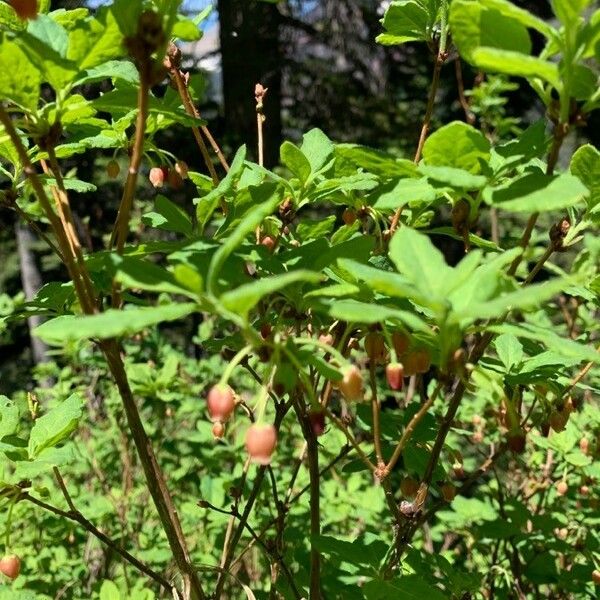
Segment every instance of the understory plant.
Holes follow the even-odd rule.
[[[227,158],[196,108],[195,77],[186,72],[179,43],[198,39],[205,12],[192,19],[179,14],[179,0],[115,0],[92,12],[83,8],[48,12],[49,1],[0,3],[0,172],[3,203],[44,242],[63,268],[59,280],[46,282],[31,301],[15,301],[3,326],[38,315],[45,321],[31,333],[50,346],[53,362],[39,366],[21,388],[0,399],[0,499],[5,555],[0,562],[0,599],[59,598],[135,599],[282,598],[290,599],[479,598],[593,598],[600,584],[600,516],[599,308],[600,290],[600,152],[577,135],[599,103],[600,14],[589,0],[551,0],[556,19],[545,22],[507,0],[393,0],[383,18],[379,44],[425,43],[431,51],[431,87],[414,156],[404,157],[351,143],[336,143],[318,128],[280,146],[280,164],[267,169],[262,158],[263,107],[270,97],[260,82],[247,95],[257,108],[258,163],[250,160],[245,146]],[[122,188],[113,223],[92,245],[84,232],[99,225],[76,215],[72,198],[108,179]],[[478,72],[473,90],[458,89],[466,118],[434,127],[440,75],[451,62]],[[545,116],[522,130],[520,119],[507,116],[505,93],[531,85],[544,108]],[[183,126],[199,147],[194,165],[160,147],[163,132]],[[78,161],[92,149],[97,163],[91,181],[80,178]]]

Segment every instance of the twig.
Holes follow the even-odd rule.
[[[568,132],[568,124],[559,123],[555,125],[554,130],[552,145],[549,153],[547,162],[546,175],[553,175],[557,163],[561,146]],[[539,216],[539,212],[533,212],[530,216],[519,244],[523,249],[523,253],[516,257],[511,264],[508,273],[511,277],[515,274],[523,258],[525,250],[529,244],[535,225]]]
[[[265,88],[258,82],[255,87],[256,112],[257,116],[258,153],[258,163],[260,166],[264,166],[264,150],[263,127],[265,120],[264,110],[263,104],[268,88]]]
[[[31,161],[25,147],[4,107],[0,105],[0,121],[17,152],[25,174],[29,180],[47,219],[50,223],[55,234],[70,277],[81,302],[83,309],[89,312],[93,312],[93,305],[90,301],[80,279],[78,269],[67,234],[51,205],[42,182]]]
[[[354,448],[350,445],[345,445],[340,451],[337,456],[333,459],[324,467],[319,472],[320,477],[321,477],[332,468]],[[286,508],[288,509],[300,499],[304,494],[310,490],[310,484],[308,484],[286,501]],[[252,540],[240,553],[231,564],[232,569],[241,559],[254,543]],[[276,524],[276,519],[273,519],[264,526],[263,526],[259,534],[259,537],[263,536],[270,528]]]
[[[137,559],[113,540],[99,530],[78,511],[72,507],[68,512],[47,503],[33,496],[26,492],[22,492],[19,497],[19,500],[26,500],[56,515],[78,523],[86,530],[95,537],[118,554],[137,569],[155,581],[170,592],[173,586],[159,574]]]
[[[425,401],[406,426],[390,460],[385,467],[384,477],[386,477],[390,474],[400,457],[406,445],[412,436],[414,430],[420,421],[421,421],[435,401],[442,387],[442,383],[438,382],[430,397]]]
[[[163,475],[144,427],[128,380],[118,342],[114,340],[104,340],[100,345],[116,383],[122,400],[129,428],[136,447],[148,486],[148,490],[152,496],[178,568],[184,577],[192,587],[195,596],[201,598],[205,597],[196,571],[191,562],[177,512]]]
[[[571,393],[572,391],[577,385],[587,374],[590,371],[594,364],[594,362],[590,361],[583,367],[571,381],[565,391],[563,392],[562,397],[564,397]],[[600,346],[595,350],[600,353]]]
[[[257,470],[253,486],[243,511],[240,516],[238,526],[233,533],[224,555],[221,566],[224,573],[229,570],[233,556],[233,553],[240,539],[246,523],[254,506],[254,504],[259,494],[261,487],[267,468],[265,465],[261,465]],[[283,405],[279,404],[276,408],[276,413],[274,425],[278,431],[282,421],[290,407],[290,404]],[[214,598],[220,598],[222,593],[225,580],[221,573],[217,581],[214,594]]]
[[[118,252],[122,253],[127,236],[130,218],[139,170],[143,156],[146,125],[148,116],[149,96],[150,85],[145,70],[140,69],[140,85],[138,91],[138,110],[135,133],[127,176],[118,212],[110,239],[109,248],[116,247]]]
[[[15,201],[13,204],[7,205],[15,211],[29,226],[51,249],[64,264],[65,260],[60,250],[52,241],[41,229],[38,225],[26,212],[21,209]]]
[[[360,457],[366,465],[371,471],[375,472],[377,468],[360,447],[360,446],[356,439],[342,421],[327,408],[325,408],[326,413],[330,420],[332,420],[338,428],[342,430],[348,440],[357,452]]]
[[[191,116],[199,118],[199,114],[192,103],[188,88],[185,83],[182,75],[180,69],[172,69],[171,74],[172,78],[175,82],[176,86],[184,105],[186,112]],[[192,131],[214,185],[219,185],[219,178],[199,128],[196,125],[192,125]]]
[[[434,66],[426,110],[414,159],[415,165],[420,161],[423,148],[430,128],[440,80],[441,69],[447,57],[446,49],[440,45],[440,47],[434,61]],[[402,206],[396,210],[392,219],[389,230],[392,236],[397,228],[403,207]]]
[[[50,143],[47,150],[49,156],[50,166],[57,185],[52,188],[55,196],[57,209],[77,263],[79,276],[82,282],[82,286],[91,305],[91,311],[95,312],[95,294],[92,282],[84,262],[84,259],[73,216],[68,195],[60,168],[55,153],[54,147]]]
[[[220,566],[223,567],[227,558],[229,551],[229,547],[235,524],[235,516],[229,519],[225,534],[224,539],[220,562]],[[249,458],[247,458],[243,467],[241,479],[238,488],[239,493],[236,498],[233,506],[236,511],[239,505],[241,497],[241,490],[243,490],[251,462]]]
[[[457,56],[455,61],[455,71],[458,90],[459,103],[463,109],[467,123],[474,125],[476,118],[474,114],[470,109],[470,106],[465,94],[464,81],[463,76],[462,65],[460,56]]]
[[[174,43],[170,43],[167,52],[164,63],[169,72],[171,78],[175,80],[176,87],[184,105],[185,111],[200,120],[201,116],[193,101],[189,91],[188,82],[189,74],[185,74],[180,70],[181,56],[181,51]],[[222,151],[207,126],[201,125],[200,129],[207,139],[225,171],[228,172],[230,167]],[[205,155],[203,148],[206,149],[204,141],[199,134],[198,128],[194,124],[192,128],[196,139],[214,183],[218,183],[218,177],[208,154]]]
[[[382,453],[381,442],[380,413],[380,405],[377,394],[377,385],[375,369],[375,360],[371,359],[369,361],[370,384],[371,390],[371,399],[373,426],[373,438],[378,468],[386,464]]]
[[[306,441],[310,488],[310,532],[311,536],[310,543],[310,583],[309,587],[311,600],[321,600],[321,556],[317,544],[317,539],[320,535],[320,477],[317,439],[312,429],[311,424],[301,405],[298,396],[294,400],[294,407],[303,431],[304,437]]]

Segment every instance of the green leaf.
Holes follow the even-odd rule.
[[[121,31],[124,36],[131,36],[136,32],[140,14],[141,14],[144,5],[140,2],[131,3],[131,0],[114,0],[111,6],[111,10]]]
[[[27,33],[56,53],[60,58],[66,58],[69,44],[69,38],[66,30],[48,15],[40,15],[35,19],[28,22]]]
[[[488,7],[485,2],[469,0],[454,0],[450,6],[449,22],[453,38],[461,54],[468,62],[473,62],[473,52],[477,49],[483,47],[512,51],[525,55],[531,53],[531,41],[526,27],[511,15],[506,15],[499,10],[500,6]]]
[[[63,178],[63,183],[66,189],[74,191],[80,193],[87,193],[96,191],[96,186],[88,182],[73,178]],[[42,178],[45,184],[52,186],[56,186],[56,181],[54,178],[46,176]]]
[[[221,199],[231,193],[242,174],[245,166],[246,146],[242,145],[237,151],[227,174],[211,192],[195,201],[197,205],[197,218],[201,231],[211,218]]]
[[[201,39],[202,33],[198,26],[193,20],[185,18],[179,15],[177,21],[174,25],[172,32],[172,36],[181,40],[188,41],[195,41]]]
[[[387,600],[392,598],[395,600],[422,600],[425,598],[428,600],[447,600],[448,597],[439,590],[426,582],[420,574],[412,574],[410,575],[404,575],[400,578],[391,581],[375,580],[370,581],[362,586],[365,600]]]
[[[296,235],[303,241],[320,238],[332,232],[337,219],[335,215],[330,216],[318,221],[309,221],[303,220],[296,226]]]
[[[580,361],[588,361],[596,364],[600,364],[600,353],[596,351],[594,347],[586,345],[562,336],[558,335],[548,328],[539,327],[528,323],[523,323],[516,325],[506,323],[497,325],[488,325],[483,329],[496,333],[509,333],[519,338],[535,340],[541,342],[549,349],[569,358],[576,358]]]
[[[444,290],[444,294],[448,294],[448,299],[452,305],[454,311],[459,313],[464,310],[469,310],[469,306],[475,303],[483,303],[499,294],[504,288],[505,280],[503,276],[504,268],[510,263],[523,251],[520,247],[493,256],[490,260],[487,256],[487,262],[478,266],[474,273],[454,289],[450,287]],[[451,285],[455,282],[453,277]]]
[[[545,175],[541,173],[530,173],[498,187],[484,189],[483,198],[487,203],[497,206],[503,210],[518,212],[539,212],[557,210],[570,207],[584,201],[589,194],[588,189],[581,183],[580,179],[568,173],[552,176]]]
[[[19,37],[19,42],[32,63],[41,71],[43,80],[49,83],[55,91],[63,93],[69,86],[77,74],[78,68],[76,63],[67,59],[68,37],[66,29],[48,15],[40,15],[34,20],[29,22],[27,30]]]
[[[552,7],[554,12],[561,22],[567,26],[567,27],[576,25],[580,15],[590,3],[592,0],[551,0]]]
[[[520,9],[505,0],[455,0],[451,3],[449,21],[454,41],[463,57],[469,62],[482,69],[511,75],[543,79],[549,82],[555,87],[559,87],[559,73],[557,65],[539,58],[530,56],[531,42],[527,28],[534,28],[549,37],[555,37],[555,30],[526,11]]]
[[[519,7],[509,0],[480,0],[480,4],[484,5],[487,8],[496,10],[501,13],[506,17],[518,22],[528,28],[534,29],[548,37],[553,37],[557,32],[545,21],[535,16],[530,12]]]
[[[33,460],[25,461],[17,461],[15,469],[15,477],[17,480],[34,479],[42,475],[51,473],[54,467],[60,467],[72,463],[75,458],[74,448],[72,444],[67,444],[61,447],[51,447],[43,449]]]
[[[88,316],[61,316],[45,322],[34,330],[35,335],[48,343],[60,345],[66,342],[92,338],[105,339],[135,333],[147,327],[159,324],[164,321],[171,321],[180,319],[190,314],[196,310],[196,304],[189,303],[130,308],[122,310],[110,309],[100,314]]]
[[[225,308],[237,314],[246,319],[249,311],[265,296],[280,290],[289,285],[299,282],[306,282],[317,283],[321,280],[322,276],[317,273],[304,270],[298,270],[292,272],[261,279],[248,284],[242,285],[220,296],[220,301]]]
[[[26,110],[35,111],[40,99],[41,74],[31,62],[28,57],[18,45],[4,38],[0,46],[0,65],[10,65],[10,68],[0,68],[0,96],[15,103]]]
[[[6,436],[12,435],[17,432],[19,424],[19,411],[17,405],[6,397],[4,396],[0,396],[0,440]]]
[[[347,193],[355,191],[367,191],[375,189],[379,184],[378,178],[369,173],[357,173],[359,174],[325,179],[316,186],[308,196],[314,201],[319,200],[331,201],[336,199],[336,194],[340,194],[339,201],[346,203],[348,199]]]
[[[311,165],[306,157],[298,147],[289,141],[285,141],[280,148],[280,154],[281,162],[304,184],[310,175],[311,173]]]
[[[69,44],[67,57],[77,64],[80,72],[96,67],[110,60],[118,58],[124,54],[122,34],[112,12],[107,10],[102,10],[98,12],[97,18],[88,18],[83,21],[69,33]]]
[[[556,88],[560,87],[559,71],[556,64],[531,56],[527,56],[519,53],[488,48],[479,48],[474,51],[472,56],[473,60],[473,64],[484,70],[527,78],[542,78]]]
[[[443,303],[434,299],[429,295],[424,294],[407,278],[396,273],[379,269],[348,259],[339,259],[338,263],[341,268],[346,271],[358,280],[366,283],[371,290],[391,297],[402,298],[407,298],[412,300],[419,305],[428,307],[435,311],[439,311],[443,309]]]
[[[573,156],[571,160],[570,170],[572,174],[579,178],[584,185],[589,189],[590,194],[587,200],[589,209],[593,208],[600,203],[600,152],[590,144],[586,144],[578,149]]]
[[[394,0],[386,10],[382,23],[387,33],[380,34],[376,39],[378,43],[387,45],[400,44],[410,41],[428,40],[428,32],[429,16],[426,10],[417,2],[413,0]]]
[[[401,206],[406,204],[411,207],[427,205],[434,201],[436,196],[436,190],[429,184],[425,178],[415,179],[409,178],[407,179],[401,179],[394,184],[388,185],[377,195],[377,199],[373,205],[374,208],[382,211],[389,210],[394,210]]]
[[[332,154],[334,149],[334,145],[324,132],[316,127],[303,135],[303,141],[300,149],[311,165],[311,169],[312,173],[316,173],[325,165]]]
[[[190,218],[187,213],[163,195],[157,195],[155,202],[155,210],[143,215],[142,220],[145,224],[155,228],[168,231],[181,233],[187,237],[191,236],[193,232],[193,226]]]
[[[104,580],[101,587],[100,592],[100,600],[121,600],[122,596],[116,584],[108,580]]]
[[[463,308],[458,314],[458,318],[485,319],[500,316],[506,311],[515,309],[528,310],[538,307],[554,296],[568,287],[572,282],[565,278],[558,278],[548,282],[527,286],[482,303],[475,302]]]
[[[389,250],[389,256],[396,266],[399,272],[415,285],[424,295],[430,295],[433,302],[438,298],[452,272],[451,268],[447,265],[441,252],[435,247],[427,236],[403,225],[391,239]]]
[[[36,420],[30,435],[28,449],[29,457],[32,459],[36,458],[42,450],[55,446],[65,439],[75,430],[82,415],[82,409],[84,405],[84,400],[79,394],[73,394],[68,398],[50,411]]]
[[[523,346],[516,337],[510,334],[502,334],[495,340],[494,344],[499,357],[508,372],[514,366],[518,366],[521,362],[523,358]]]
[[[92,102],[95,109],[119,116],[129,114],[137,105],[137,89],[133,86],[114,89],[103,94]],[[150,117],[160,120],[161,124],[176,123],[180,123],[187,126],[196,125],[202,125],[204,121],[189,115],[185,111],[181,106],[167,103],[168,97],[160,99],[150,95],[149,102],[149,113]]]
[[[485,136],[475,128],[463,122],[456,121],[442,127],[429,136],[423,147],[423,158],[426,164],[435,166],[450,167],[461,169],[475,174],[481,172],[481,163],[489,161],[491,145]]]
[[[144,290],[156,293],[167,293],[184,295],[196,300],[197,295],[184,286],[180,285],[174,274],[167,270],[147,260],[133,257],[124,257],[117,265],[117,271],[114,278],[126,289],[137,289]]]
[[[430,334],[431,330],[424,321],[414,314],[410,312],[389,307],[381,304],[361,302],[354,300],[348,299],[344,300],[334,301],[329,307],[328,314],[334,318],[354,323],[372,324],[390,320],[402,323],[413,331],[420,331],[424,333]]]
[[[412,161],[404,159],[399,159],[380,150],[354,144],[337,144],[334,151],[337,157],[382,178],[387,179],[394,177],[413,177],[418,175],[417,168]]]
[[[131,84],[137,84],[139,81],[139,73],[133,63],[128,61],[110,60],[102,64],[79,73],[74,85],[82,85],[86,83],[92,83],[108,79],[118,82],[120,81]]]
[[[202,275],[197,270],[186,264],[179,264],[174,267],[173,272],[176,281],[197,295],[201,294],[203,290],[203,282]]]
[[[273,212],[281,201],[282,191],[278,184],[266,183],[259,186],[252,186],[248,188],[255,208],[251,209],[242,219],[234,230],[214,254],[210,263],[207,278],[207,286],[211,294],[215,292],[219,273],[225,261],[243,241],[249,233],[254,231],[262,222],[269,215]]]
[[[13,8],[4,2],[0,3],[0,26],[5,27],[8,29],[15,31],[20,31],[26,28],[26,23],[21,20],[16,14]]]
[[[476,190],[484,187],[487,182],[487,178],[481,175],[475,175],[465,170],[452,167],[442,166],[435,166],[420,164],[419,171],[432,183],[437,182],[455,188],[459,189]]]

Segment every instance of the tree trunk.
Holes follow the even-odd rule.
[[[255,84],[260,83],[269,89],[264,104],[264,144],[265,166],[270,167],[278,163],[280,145],[282,140],[281,109],[281,69],[282,59],[279,36],[280,15],[276,5],[256,0],[218,0],[225,122],[227,134],[235,145],[247,144],[251,155],[257,157],[257,124],[254,92]]]
[[[35,237],[27,226],[17,221],[15,227],[18,252],[21,270],[21,275],[22,287],[27,301],[31,301],[42,286],[42,279],[32,250],[32,246],[35,241]],[[33,329],[42,323],[42,317],[38,316],[30,316],[28,322],[32,354],[34,363],[36,364],[47,361],[47,345],[40,339],[32,335]]]

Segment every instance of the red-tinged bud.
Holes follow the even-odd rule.
[[[346,208],[343,213],[342,215],[342,219],[345,224],[349,226],[353,224],[357,219],[357,215],[355,211],[353,209],[347,208]]]
[[[272,253],[274,249],[276,244],[275,240],[270,236],[267,236],[263,237],[260,243],[265,247]]]
[[[216,439],[220,439],[224,437],[225,433],[225,426],[221,421],[217,421],[213,423],[212,430],[213,437]]]
[[[429,352],[425,349],[418,349],[414,352],[416,364],[416,373],[426,373],[430,368],[431,364],[431,360]]]
[[[17,15],[20,19],[25,20],[31,20],[36,18],[38,14],[37,0],[10,0],[10,4]]]
[[[168,183],[173,189],[178,190],[182,188],[184,184],[182,176],[174,169],[170,169],[168,172]]]
[[[235,408],[235,399],[233,390],[228,385],[215,385],[210,390],[207,397],[208,412],[212,421],[224,422],[228,420]]]
[[[330,333],[325,333],[320,335],[318,339],[320,343],[330,346],[333,346],[334,342],[334,338],[332,334]]]
[[[160,167],[153,167],[150,171],[149,175],[149,179],[154,188],[158,188],[162,187],[164,183],[166,177],[164,169]]]
[[[441,490],[442,496],[446,502],[451,502],[454,500],[457,491],[455,486],[449,482],[442,485]]]
[[[579,443],[579,447],[581,451],[585,454],[587,454],[589,450],[589,440],[584,437],[580,439]]]
[[[266,340],[266,339],[270,337],[272,332],[272,326],[268,323],[263,323],[260,328],[260,334],[262,338]]]
[[[112,179],[116,179],[119,176],[120,172],[120,167],[119,163],[115,160],[110,160],[106,167],[106,172],[108,177]]]
[[[349,365],[343,372],[343,377],[339,384],[339,388],[346,400],[351,401],[361,401],[363,398],[363,379],[359,369],[354,365]]]
[[[252,424],[247,431],[245,442],[248,453],[252,461],[262,465],[266,465],[270,464],[273,452],[277,443],[277,430],[271,425]]]
[[[175,167],[175,171],[179,174],[182,179],[187,179],[189,170],[188,167],[187,163],[184,161],[180,160],[176,162]]]
[[[484,438],[484,436],[483,431],[479,430],[477,430],[472,434],[471,439],[475,444],[479,444],[483,442]]]
[[[19,557],[15,555],[8,555],[0,558],[0,572],[7,577],[12,580],[16,579],[20,572],[21,566],[21,562]]]
[[[389,386],[392,390],[399,391],[402,389],[403,385],[404,369],[402,363],[391,363],[386,366],[386,378]]]
[[[562,431],[565,429],[568,419],[569,414],[563,411],[558,411],[554,410],[550,415],[549,419],[550,427],[557,433]]]
[[[312,431],[315,436],[318,437],[324,434],[326,424],[324,411],[320,410],[314,410],[309,413],[309,419]]]
[[[370,332],[365,336],[364,343],[364,348],[370,360],[374,362],[379,363],[385,360],[386,350],[383,336],[377,332]]]
[[[568,484],[563,479],[556,484],[556,490],[557,494],[561,495],[565,495],[568,491]]]
[[[516,430],[514,431],[510,431],[507,435],[507,443],[509,448],[512,452],[520,454],[524,452],[526,445],[526,436],[523,430]]]
[[[540,431],[543,437],[548,437],[550,432],[550,423],[547,421],[545,421],[540,424]]]
[[[410,345],[410,340],[409,336],[401,332],[397,331],[392,334],[392,343],[394,347],[396,353],[399,358],[406,353]]]
[[[600,585],[600,570],[594,570],[592,573],[592,580],[595,585]]]

